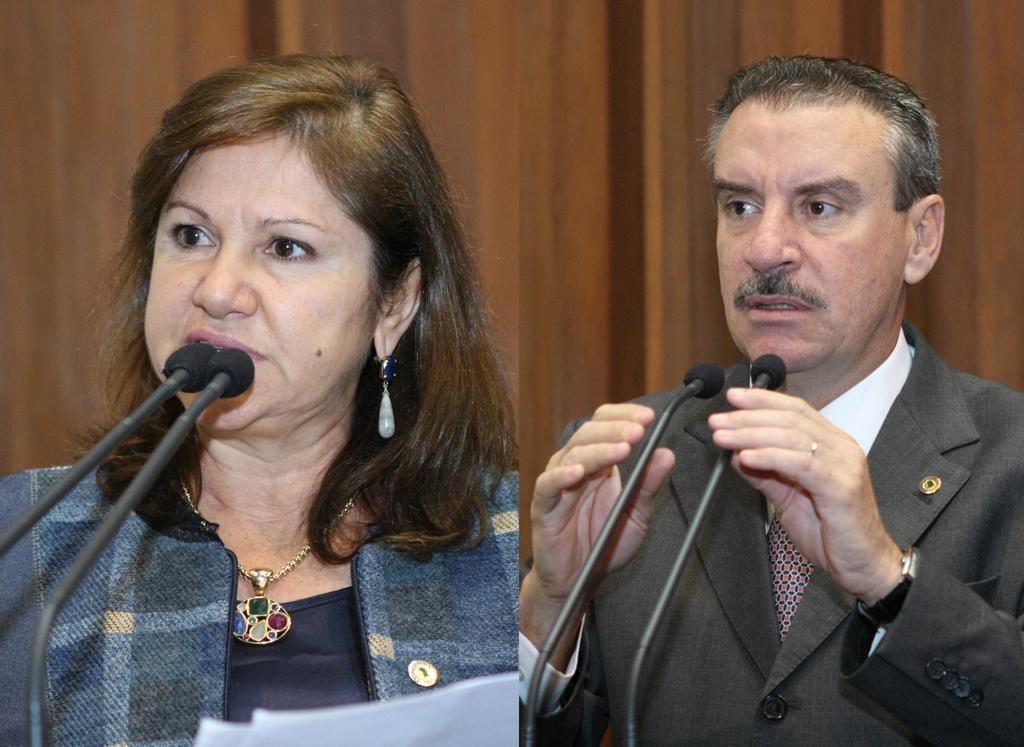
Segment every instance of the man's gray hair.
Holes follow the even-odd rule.
[[[906,211],[917,199],[939,192],[940,178],[939,147],[935,121],[920,97],[902,80],[867,65],[846,59],[800,56],[785,58],[772,57],[738,71],[729,78],[724,93],[713,106],[714,117],[706,139],[705,160],[713,170],[716,147],[725,123],[738,106],[749,99],[774,109],[805,105],[826,105],[857,103],[885,117],[889,124],[883,143],[896,175],[895,210]]]

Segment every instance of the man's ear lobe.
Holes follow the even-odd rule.
[[[929,195],[917,201],[909,209],[909,215],[912,232],[911,243],[905,260],[904,279],[907,284],[916,284],[925,278],[934,266],[940,254],[944,228],[944,201],[940,195]]]

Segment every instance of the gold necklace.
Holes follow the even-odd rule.
[[[292,618],[283,605],[266,596],[266,591],[270,583],[275,582],[296,568],[310,553],[311,547],[308,541],[293,559],[275,572],[262,568],[247,570],[237,562],[237,568],[241,577],[252,584],[256,595],[237,602],[232,625],[232,634],[237,640],[254,645],[268,645],[280,640],[291,630]],[[195,514],[203,523],[207,524],[194,501],[186,484],[181,480],[180,485],[184,497]],[[342,519],[356,503],[354,495],[342,508],[332,526]]]

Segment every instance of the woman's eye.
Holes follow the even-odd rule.
[[[297,259],[307,256],[310,252],[307,246],[297,241],[285,238],[278,238],[273,241],[271,248],[274,255],[279,258],[288,260]]]
[[[190,247],[209,246],[213,243],[204,230],[197,226],[193,225],[182,225],[175,228],[175,237],[181,246]]]

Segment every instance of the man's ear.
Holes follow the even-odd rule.
[[[390,298],[385,300],[385,307],[380,310],[373,337],[377,357],[382,360],[393,353],[398,341],[410,325],[418,310],[420,301],[421,273],[419,259],[414,259],[408,266],[401,282]]]
[[[910,244],[905,260],[904,279],[907,284],[916,284],[925,278],[934,266],[940,254],[944,228],[944,202],[941,196],[934,194],[919,199],[908,210],[911,231]]]

